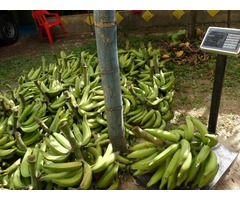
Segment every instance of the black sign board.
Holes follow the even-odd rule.
[[[226,55],[236,55],[240,53],[240,29],[226,28],[213,27],[209,27],[207,31],[201,44],[200,48],[204,51],[221,54]]]

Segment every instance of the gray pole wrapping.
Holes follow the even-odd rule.
[[[110,142],[112,143],[114,152],[119,151],[122,155],[122,153],[126,153],[126,143],[124,135],[123,111],[122,102],[122,97],[120,81],[120,74],[118,58],[117,37],[116,11],[107,10],[109,11],[94,11],[94,20],[96,39],[99,64],[101,77],[105,100],[106,113],[108,129]]]

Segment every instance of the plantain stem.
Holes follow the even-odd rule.
[[[44,56],[41,57],[42,63],[42,68],[43,72],[44,72],[48,71],[46,69],[46,60]]]
[[[52,132],[47,126],[39,117],[35,116],[34,115],[34,119],[41,127],[47,134],[48,135],[52,134]]]
[[[72,110],[73,114],[73,118],[75,118],[77,122],[81,120],[78,114],[78,108],[77,104],[76,107],[73,103],[68,91],[64,91],[64,93],[65,97],[69,104]]]
[[[157,56],[155,56],[153,57],[154,69],[154,73],[157,74],[159,73],[159,66],[157,58]]]
[[[13,109],[13,122],[12,135],[15,135],[17,129],[18,115],[18,108],[17,107]]]
[[[54,59],[55,57],[56,65],[59,65],[59,63],[57,55],[54,53],[53,55]]]
[[[7,117],[7,114],[8,110],[4,102],[4,99],[2,98],[0,98],[0,104],[2,107],[3,113],[4,111],[4,116]]]
[[[34,80],[35,85],[36,85],[40,92],[45,98],[47,102],[48,105],[49,103],[49,98],[47,94],[43,91],[38,81],[36,80]]]
[[[61,82],[62,72],[61,67],[60,69],[60,65],[57,65],[57,79],[60,83]]]
[[[159,147],[163,147],[165,144],[165,142],[149,134],[147,131],[143,130],[138,126],[133,126],[135,127],[131,127],[133,128],[131,129],[134,134],[138,137],[146,140],[153,143],[154,144]]]
[[[133,90],[132,85],[130,85],[129,88],[130,93],[134,96],[134,98],[140,101],[143,105],[145,107],[149,110],[150,108],[151,107],[147,105],[147,100],[139,95],[135,93],[134,88]]]
[[[31,154],[31,155],[28,156],[27,161],[29,164],[29,169],[31,180],[32,189],[35,190],[39,189],[38,188],[38,184],[37,179],[35,175],[36,171],[35,165],[36,161],[36,157],[35,156]]]
[[[20,146],[21,148],[22,146],[22,150],[23,148],[26,152],[27,151],[27,147],[23,141],[21,137],[21,133],[17,131],[16,133],[15,131],[15,135],[16,141]]]
[[[71,131],[68,125],[67,121],[62,121],[60,124],[60,128],[63,132],[69,141],[71,145],[72,149],[77,160],[83,160],[83,156],[81,152],[80,147],[77,142],[76,139],[71,136],[71,134],[72,136]]]
[[[86,87],[89,83],[88,75],[87,66],[88,65],[84,64],[83,69],[83,75],[84,83],[84,87]]]
[[[8,88],[14,102],[15,102],[16,104],[17,100],[15,97],[12,87],[8,84],[6,84],[7,89]]]
[[[24,109],[26,106],[26,102],[24,98],[24,95],[23,94],[19,94],[20,100],[23,106]]]

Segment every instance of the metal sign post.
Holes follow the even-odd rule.
[[[217,53],[217,58],[216,63],[214,83],[213,88],[211,105],[209,121],[208,127],[208,131],[213,134],[216,134],[216,128],[217,124],[218,112],[220,104],[221,95],[223,83],[225,70],[227,61],[227,55],[236,55],[240,53],[240,29],[225,28],[213,27],[209,27],[201,44],[200,49],[207,52],[212,53]]]
[[[226,55],[222,55],[218,54],[217,57],[216,64],[214,81],[212,94],[212,98],[211,103],[209,120],[208,127],[208,131],[213,134],[216,134],[216,129],[218,114],[220,103],[221,96],[223,83],[225,70],[226,67],[227,57]]]
[[[216,65],[215,72],[212,95],[209,119],[208,128],[209,133],[213,134],[217,134],[216,131],[217,121],[220,102],[225,71],[227,60],[227,55],[236,55],[240,53],[240,29],[225,28],[213,27],[209,27],[207,31],[200,47],[201,50],[211,53],[217,53]],[[219,165],[219,170],[214,180],[206,189],[211,189],[219,180],[227,170],[232,164],[237,157],[238,153],[234,152],[220,144],[219,144],[213,149],[218,157]]]

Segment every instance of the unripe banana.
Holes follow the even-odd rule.
[[[177,175],[177,186],[180,187],[183,182],[184,182],[188,175],[188,170],[190,169],[192,162],[192,155],[191,151],[188,155],[187,159],[185,160],[180,169],[178,174]]]
[[[1,122],[0,127],[0,138],[2,138],[7,128],[7,124],[8,118],[6,118]]]
[[[91,138],[91,130],[87,122],[87,117],[88,116],[84,115],[82,123],[82,129],[83,137],[82,141],[83,139],[82,144],[83,146],[88,144]]]
[[[38,178],[41,176],[43,163],[44,163],[44,158],[42,154],[41,155],[41,151],[45,152],[47,147],[45,142],[44,141],[40,144],[38,145],[40,145],[39,149],[39,153],[37,158],[35,166],[36,171],[35,175],[37,179]]]
[[[217,145],[218,143],[218,136],[214,134],[206,134],[205,137],[209,139],[209,142],[206,144],[211,147],[211,148]]]
[[[137,106],[137,101],[136,100],[132,95],[128,94],[123,94],[123,98],[125,98],[129,100],[131,104],[131,110],[135,110]]]
[[[206,177],[207,176],[202,176],[198,184],[198,188],[202,189],[201,188],[205,186],[206,186],[212,182],[217,174],[219,169],[219,163],[210,174]]]
[[[8,141],[8,142],[0,146],[0,149],[4,150],[5,149],[9,149],[15,145],[16,141],[17,140],[11,140],[13,141]]]
[[[155,112],[154,108],[153,110],[152,108],[142,119],[140,123],[140,125],[144,125],[149,119],[153,118],[153,116]]]
[[[11,164],[10,166],[3,170],[0,170],[0,173],[9,175],[13,173],[20,165],[21,161],[21,158],[18,159]]]
[[[165,99],[163,100],[159,103],[159,107],[161,112],[163,115],[167,113],[169,110],[169,105],[168,101],[166,101]]]
[[[70,152],[66,154],[58,155],[54,155],[49,153],[49,152],[39,151],[42,153],[40,153],[43,157],[44,158],[49,161],[51,161],[55,163],[59,163],[66,162],[69,158]]]
[[[172,76],[168,79],[170,80],[166,83],[164,83],[166,84],[160,87],[161,91],[166,92],[170,91],[174,86],[175,80],[174,76]]]
[[[169,177],[170,176],[177,170],[179,166],[178,165],[179,158],[181,150],[180,147],[173,155],[168,165],[165,170],[163,175],[163,179],[168,179]]]
[[[35,70],[32,75],[33,76],[28,77],[30,81],[31,80],[32,82],[32,80],[36,80],[40,75],[42,70],[42,66],[41,66]]]
[[[156,110],[155,111],[156,118],[154,124],[153,123],[152,128],[159,128],[161,124],[161,119],[162,121],[161,117],[162,118],[160,111]]]
[[[39,180],[41,181],[52,182],[52,180],[61,179],[74,176],[76,173],[76,171],[65,171],[61,172],[54,172],[47,174],[45,174],[41,175],[40,179]]]
[[[123,108],[123,114],[125,115],[130,111],[131,107],[131,105],[130,100],[124,97],[123,98],[123,103],[124,101]]]
[[[165,169],[165,165],[164,163],[160,165],[151,177],[147,183],[147,187],[151,187],[152,186],[158,182],[160,181],[163,176]]]
[[[203,175],[205,168],[207,162],[206,161],[205,159],[201,164],[200,162],[200,168],[198,172],[193,180],[192,184],[191,185],[192,188],[196,188],[198,185],[200,181],[203,176]]]
[[[153,92],[147,96],[147,100],[148,99],[152,101],[156,99],[159,95],[159,89],[155,81],[155,79],[153,79]]]
[[[152,116],[146,123],[141,126],[143,129],[146,128],[154,127],[153,126],[156,120],[156,114],[154,109],[154,112]]]
[[[204,144],[207,144],[209,140],[207,140],[209,139],[205,137],[206,133],[207,135],[208,133],[207,127],[198,119],[193,117],[191,117],[191,121],[192,121],[194,125],[198,130],[201,135],[201,139]]]
[[[33,123],[27,126],[21,126],[21,130],[26,133],[30,133],[36,131],[39,127],[40,125],[36,122],[34,121]],[[48,119],[44,120],[45,121]]]
[[[95,119],[96,119],[97,122],[102,125],[107,126],[107,122],[102,116],[102,114],[98,114]]]
[[[211,151],[211,147],[207,146],[209,145],[204,145],[198,154],[196,160],[196,164],[197,166],[206,160]]]
[[[163,116],[162,114],[162,119],[166,121],[170,121],[174,116],[172,111],[169,109]]]
[[[92,167],[92,172],[94,173],[98,173],[103,171],[116,160],[116,153],[113,152],[113,148],[111,143],[109,143],[105,152],[103,156],[99,156],[99,157],[94,165],[90,166]]]
[[[119,186],[119,179],[117,178],[115,178],[112,183],[107,189],[108,190],[118,190]]]
[[[29,104],[24,108],[24,109],[18,118],[18,120],[20,123],[24,122],[27,116],[31,114],[35,104],[33,103]]]
[[[184,139],[188,139],[186,140],[191,141],[193,139],[194,133],[194,126],[192,121],[190,117],[188,115],[186,118],[186,126],[187,124],[186,132],[184,133],[186,133],[185,137],[187,137]]]
[[[155,147],[156,145],[151,142],[147,141],[143,141],[138,143],[137,143],[129,148],[129,150],[133,151],[147,148],[151,147]]]
[[[180,143],[175,143],[173,144],[172,144],[169,146],[153,159],[149,164],[150,167],[156,167],[160,165],[162,163],[169,157],[173,155],[178,149],[180,145],[178,144]]]
[[[1,139],[0,137],[0,146],[4,145],[5,144],[9,141],[9,136],[8,135],[4,135]]]
[[[99,180],[98,180],[96,184],[98,188],[103,189],[105,189],[109,187],[112,183],[114,179],[117,174],[119,168],[119,164],[117,163],[112,163],[103,174]]]
[[[85,190],[89,189],[92,183],[92,177],[93,177],[92,173],[92,169],[90,165],[86,162],[83,162],[83,177],[80,184],[79,189],[84,190]]]
[[[167,183],[167,188],[168,190],[172,190],[176,188],[177,186],[177,178],[178,170],[177,170],[170,176],[169,177]]]
[[[51,136],[47,137],[46,136],[42,139],[46,142],[47,147],[49,148],[58,155],[64,155],[69,153],[70,151],[71,150],[67,149],[60,144],[54,137],[50,135]]]
[[[145,157],[136,161],[132,164],[131,164],[130,168],[133,170],[147,170],[149,169],[149,165],[156,156],[159,155],[159,152],[156,152],[147,157]]]
[[[71,150],[72,148],[70,143],[66,137],[60,133],[54,132],[53,131],[53,135],[60,144],[67,149]]]
[[[39,130],[37,130],[31,133],[24,134],[22,138],[23,143],[27,146],[29,146],[35,144],[41,137],[41,133],[43,133]]]
[[[73,126],[73,131],[72,131],[75,138],[79,145],[82,145],[83,140],[83,136],[81,132],[79,126],[78,128],[77,124],[73,123],[72,128]]]
[[[82,168],[82,162],[78,161],[70,161],[72,162],[56,163],[45,163],[43,166],[43,170],[46,170],[51,171],[57,173],[59,172],[74,171],[78,170]]]
[[[217,168],[218,164],[218,160],[216,155],[214,151],[210,151],[209,156],[208,154],[207,162],[203,176],[205,177],[208,176]]]
[[[12,181],[13,183],[14,189],[19,190],[25,189],[27,186],[28,185],[25,185],[21,179],[22,179],[21,177],[20,168],[18,167],[12,175],[13,177]]]
[[[144,149],[136,150],[132,152],[127,155],[127,158],[133,158],[131,159],[146,157],[156,152],[157,151],[159,150],[155,147],[151,147]]]
[[[31,149],[33,148],[28,147],[22,160],[20,167],[20,171],[22,176],[26,178],[26,177],[30,177],[29,166],[28,162],[27,161],[28,156],[31,155],[33,150]]]
[[[193,155],[192,158],[192,162],[187,174],[187,177],[184,182],[184,186],[186,187],[189,183],[194,181],[194,179],[198,172],[200,168],[200,165],[196,166],[196,156]]]
[[[143,59],[144,56],[143,56],[142,52],[140,52],[134,49],[130,49],[131,53],[132,54],[138,58]]]
[[[180,143],[180,147],[181,151],[179,157],[178,166],[182,166],[182,165],[184,162],[188,157],[190,153],[191,147],[190,148],[190,143],[187,141],[189,140],[183,139],[178,143]]]
[[[146,82],[144,82],[138,81],[139,88],[145,92],[145,93],[147,97],[150,93],[151,95],[152,90],[151,92],[150,86],[147,85]]]
[[[72,187],[76,186],[81,182],[83,175],[83,169],[81,166],[81,168],[77,170],[75,174],[71,177],[64,178],[60,179],[53,179],[52,182],[58,185],[58,186],[66,188],[67,187]]]
[[[146,115],[148,111],[147,112],[146,108],[142,108],[138,109],[135,109],[139,111],[134,115],[130,117],[127,121],[127,123],[131,124],[140,123],[144,115]]]
[[[166,141],[166,140],[171,142],[175,142],[175,143],[179,141],[180,137],[180,135],[176,133],[172,133],[168,131],[162,130],[158,128],[147,128],[143,130],[147,131],[150,134],[156,137],[161,140]]]
[[[185,131],[178,128],[177,129],[173,129],[168,132],[170,132],[174,134],[180,135],[182,137],[179,139],[184,139],[185,137]]]
[[[116,160],[123,164],[126,164],[127,165],[132,163],[132,161],[131,161],[125,157],[121,155],[118,153],[116,153]]]

